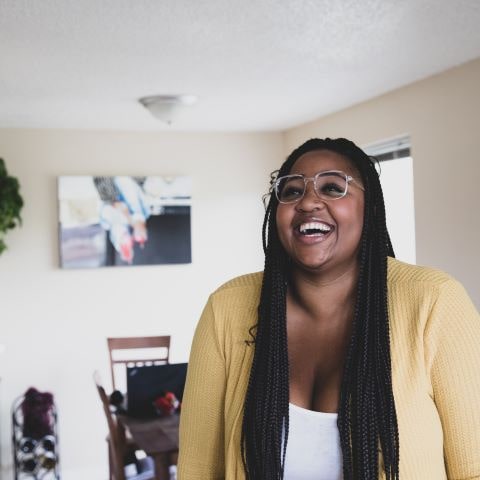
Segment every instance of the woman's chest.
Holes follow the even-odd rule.
[[[346,328],[340,328],[330,325],[320,325],[308,324],[300,326],[297,323],[288,328],[289,379],[290,383],[290,401],[299,406],[312,410],[327,412],[337,412],[346,353],[348,346],[348,332]]]

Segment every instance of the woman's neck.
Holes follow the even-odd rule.
[[[328,318],[337,312],[347,310],[353,313],[353,308],[355,304],[358,279],[358,263],[350,266],[342,271],[338,271],[334,274],[324,275],[315,274],[310,272],[294,268],[290,274],[288,294],[289,301],[306,312],[314,318]]]

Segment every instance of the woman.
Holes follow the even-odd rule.
[[[446,274],[429,268],[408,265],[395,260],[386,227],[383,197],[375,165],[361,149],[346,139],[311,139],[294,151],[285,161],[274,180],[264,222],[265,272],[240,277],[228,282],[211,295],[195,333],[182,409],[180,440],[179,479],[281,479],[296,480],[325,479],[480,479],[480,350],[476,344],[480,334],[479,316],[463,288]]]

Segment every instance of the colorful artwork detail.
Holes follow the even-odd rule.
[[[92,268],[106,266],[191,263],[191,226],[190,219],[191,197],[191,184],[190,177],[182,176],[173,177],[151,176],[140,177],[126,176],[61,176],[58,182],[60,236],[60,261],[62,268]]]

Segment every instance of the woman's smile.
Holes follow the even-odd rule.
[[[306,245],[311,245],[325,241],[334,231],[335,229],[334,225],[323,220],[314,217],[301,220],[298,224],[293,227],[294,237],[300,242]]]

